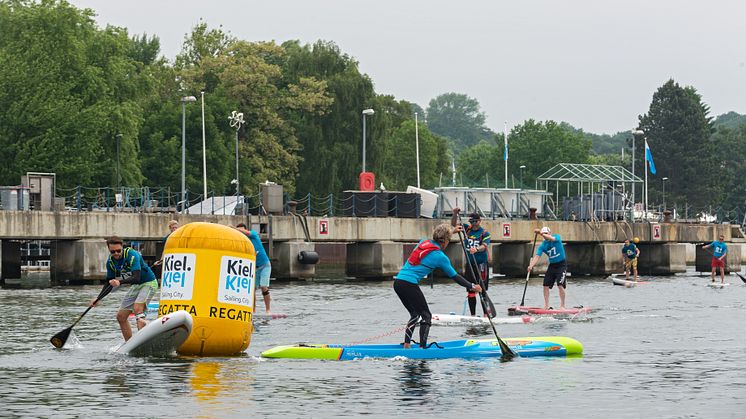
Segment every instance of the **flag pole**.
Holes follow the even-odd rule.
[[[645,202],[644,200],[645,205],[644,209],[645,217],[646,222],[648,219],[648,174],[649,162],[647,158],[647,141],[645,144],[646,148],[645,169]]]
[[[505,176],[505,187],[507,190],[508,184],[508,140],[507,121],[505,121],[504,124],[504,154]]]

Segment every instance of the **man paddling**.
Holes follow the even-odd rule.
[[[626,239],[622,248],[622,261],[624,265],[625,269],[625,279],[629,281],[630,270],[633,270],[634,280],[636,283],[638,280],[638,271],[637,264],[640,253],[639,248],[633,243],[631,243],[629,239]]]
[[[536,255],[532,258],[528,267],[529,273],[538,261],[543,253],[547,254],[549,261],[549,265],[545,274],[543,283],[544,309],[549,309],[549,291],[557,282],[560,298],[560,310],[565,309],[566,285],[566,274],[567,268],[564,249],[560,235],[556,234],[552,235],[550,230],[547,226],[540,229],[535,229],[535,234],[540,234],[544,240],[537,250]]]
[[[711,261],[711,282],[715,283],[715,276],[717,268],[720,268],[721,283],[724,283],[724,279],[725,259],[727,252],[727,246],[724,241],[724,237],[721,233],[717,240],[708,245],[703,246],[703,249],[713,248],[713,257]]]
[[[469,215],[469,224],[463,224],[469,256],[469,263],[477,267],[478,272],[472,272],[472,269],[467,269],[466,272],[469,281],[476,284],[480,282],[473,275],[480,275],[484,285],[484,290],[487,291],[489,284],[489,274],[488,276],[489,264],[488,252],[490,241],[490,233],[481,226],[481,216],[476,212]],[[472,291],[468,291],[467,296],[471,316],[476,316],[476,306],[477,302],[476,293]],[[453,214],[451,220],[451,225],[455,227],[458,223],[460,208],[453,208]]]
[[[147,324],[145,310],[148,303],[154,295],[158,287],[155,275],[150,268],[144,261],[140,253],[129,247],[124,248],[122,239],[116,236],[111,236],[106,242],[110,255],[107,260],[106,265],[107,274],[106,278],[111,286],[116,288],[123,284],[132,284],[124,297],[117,313],[117,318],[124,340],[128,341],[133,334],[128,320],[130,314],[134,313],[138,329],[142,329]]]
[[[245,235],[251,242],[255,250],[256,264],[255,289],[261,289],[267,315],[271,314],[270,311],[270,292],[269,288],[270,284],[271,268],[270,260],[264,248],[259,235],[256,231],[249,230],[245,223],[240,223],[235,227]],[[254,300],[254,310],[256,307],[256,300]]]
[[[454,231],[461,231],[463,227],[459,226],[454,229],[449,224],[440,224],[434,229],[431,240],[425,239],[421,240],[413,251],[400,271],[394,278],[393,288],[410,315],[406,328],[404,344],[404,348],[410,348],[414,329],[419,321],[420,329],[419,333],[420,337],[419,346],[426,349],[432,315],[425,298],[419,286],[419,282],[437,268],[441,269],[447,276],[468,290],[479,292],[483,291],[479,285],[471,283],[455,271],[450,261],[443,251],[449,244],[450,238]]]

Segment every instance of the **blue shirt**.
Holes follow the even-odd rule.
[[[552,235],[555,239],[555,241],[544,240],[537,250],[536,256],[541,256],[542,252],[548,255],[550,265],[551,264],[557,263],[565,261],[565,253],[563,245],[561,241],[560,235],[556,234]]]
[[[258,267],[271,263],[261,241],[259,234],[253,230],[250,230],[247,236],[251,242],[255,250],[256,256],[256,266]]]
[[[714,257],[719,258],[724,255],[727,251],[727,246],[724,242],[720,241],[715,241],[710,244],[710,247],[714,248],[713,249],[713,253]]]
[[[450,278],[456,277],[457,273],[452,266],[450,261],[442,250],[433,250],[424,257],[418,265],[410,265],[409,261],[406,262],[401,270],[394,278],[415,284],[419,284],[420,280],[428,275],[438,267]],[[439,247],[439,245],[431,240],[432,243]],[[424,242],[422,239],[418,244]]]
[[[622,251],[623,255],[628,259],[635,259],[637,256],[637,248],[634,243],[630,243],[630,244],[623,246]]]
[[[140,278],[138,284],[140,284],[152,281],[156,279],[155,275],[148,265],[144,261],[142,255],[138,252],[131,248],[124,248],[122,257],[119,260],[115,259],[110,255],[106,263],[107,273],[106,279],[114,279],[123,273],[140,271]]]
[[[483,264],[488,262],[488,252],[490,241],[490,233],[480,226],[478,229],[470,229],[469,224],[463,224],[464,231],[466,232],[466,239],[467,249],[474,247],[478,247],[484,244],[488,249],[484,251],[480,250],[473,254],[469,254],[470,259],[472,259],[478,264]]]

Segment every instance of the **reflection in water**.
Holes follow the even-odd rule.
[[[225,399],[236,398],[242,399],[250,398],[252,386],[254,382],[253,369],[254,363],[249,361],[247,357],[226,358],[218,359],[194,359],[188,381],[193,395],[200,401],[210,403],[225,401]]]
[[[427,405],[432,402],[431,389],[433,378],[433,372],[429,365],[427,360],[405,360],[401,366],[399,381],[401,386],[402,394],[401,400],[408,404],[419,405]]]

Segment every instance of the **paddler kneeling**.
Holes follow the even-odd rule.
[[[462,226],[453,227],[448,224],[440,224],[433,231],[432,240],[423,239],[412,252],[401,270],[394,278],[394,290],[411,316],[406,327],[404,348],[410,348],[414,330],[419,320],[420,326],[420,339],[419,344],[421,348],[426,348],[432,315],[429,310],[427,301],[419,286],[419,281],[430,274],[434,269],[439,268],[450,278],[469,290],[476,292],[482,292],[481,287],[468,281],[456,272],[448,258],[443,251],[448,246],[451,235],[455,232],[464,230]]]

